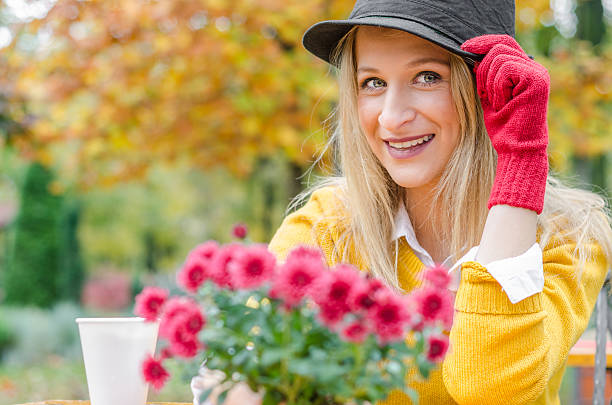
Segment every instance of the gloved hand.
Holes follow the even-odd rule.
[[[484,113],[484,120],[492,144],[498,155],[497,171],[488,206],[504,204],[529,209],[541,213],[543,206],[548,170],[547,147],[548,143],[547,110],[550,81],[547,69],[530,58],[510,35],[483,35],[471,39],[462,44],[461,49],[476,54],[485,54],[483,60],[475,65],[477,89]]]

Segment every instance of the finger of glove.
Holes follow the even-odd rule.
[[[482,100],[489,98],[491,94],[490,81],[494,76],[496,68],[504,61],[510,59],[521,59],[525,61],[531,61],[522,51],[518,51],[515,49],[503,44],[498,44],[492,48],[478,65],[476,68],[477,91]]]
[[[532,77],[535,73],[533,67],[527,65],[524,59],[516,56],[504,55],[495,58],[490,67],[491,73],[487,79],[486,92],[492,107],[495,111],[499,111],[503,108],[513,99],[518,97],[524,93],[531,90]]]
[[[520,46],[513,37],[506,34],[486,34],[488,35],[483,35],[472,38],[466,41],[461,45],[461,49],[465,51],[477,54],[487,54],[496,45],[504,45],[524,53]]]
[[[545,104],[547,103],[550,84],[550,80],[547,69],[534,62],[529,63],[518,57],[507,57],[492,65],[492,69],[496,72],[491,84],[490,88],[487,88],[491,104],[495,111],[499,111],[511,102],[518,104],[523,103],[531,108],[537,108],[540,106],[532,104],[538,100]]]

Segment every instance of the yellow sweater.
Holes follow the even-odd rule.
[[[461,281],[455,300],[455,316],[450,335],[451,346],[441,367],[432,373],[428,381],[410,382],[418,392],[420,404],[501,404],[506,405],[532,403],[539,404],[559,404],[558,394],[569,350],[584,331],[606,275],[606,259],[599,245],[590,245],[591,259],[586,264],[581,277],[577,278],[577,258],[572,253],[575,244],[552,242],[543,248],[545,283],[543,292],[527,298],[516,304],[511,304],[505,293],[483,266],[476,262],[463,263]],[[270,243],[269,248],[281,261],[296,245],[305,244],[321,248],[330,266],[335,264],[332,252],[339,245],[345,216],[336,196],[337,189],[326,187],[314,192],[308,203],[285,219]],[[407,292],[420,285],[419,274],[424,267],[403,238],[399,242],[398,273],[400,284]],[[409,398],[399,391],[393,391],[383,405],[410,404]],[[367,267],[352,244],[349,261],[364,271]]]

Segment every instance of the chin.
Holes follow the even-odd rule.
[[[425,179],[405,176],[395,176],[391,176],[395,183],[401,187],[409,189],[414,188],[419,188],[431,183]]]
[[[440,176],[433,173],[425,173],[421,170],[413,171],[405,171],[400,170],[388,172],[390,176],[395,183],[401,187],[408,189],[413,189],[420,188],[426,186],[434,186],[437,182]]]

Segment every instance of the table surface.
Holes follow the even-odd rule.
[[[595,363],[595,349],[596,345],[595,340],[595,329],[588,329],[571,349],[569,353],[567,364],[568,367],[594,367]],[[606,345],[606,361],[607,367],[612,367],[612,337],[608,335]]]

